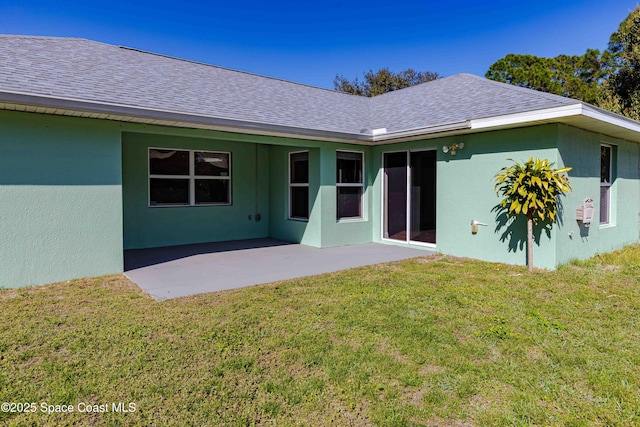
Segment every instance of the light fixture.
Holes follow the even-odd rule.
[[[460,150],[464,148],[464,143],[460,142],[461,143],[454,143],[450,146],[443,146],[441,150],[445,153],[449,153],[449,151],[451,155],[456,155],[457,150]]]

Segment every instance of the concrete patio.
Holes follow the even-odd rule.
[[[133,250],[125,251],[125,275],[156,299],[161,300],[197,294],[226,290],[337,271],[356,267],[431,255],[432,250],[371,243],[322,249],[270,239],[253,239],[248,240]]]

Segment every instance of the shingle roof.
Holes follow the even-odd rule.
[[[60,99],[119,105],[141,109],[167,111],[179,114],[204,116],[258,124],[343,133],[353,135],[371,134],[371,129],[386,128],[390,132],[398,132],[482,118],[576,104],[580,101],[495,82],[468,74],[460,74],[371,98],[366,98],[228,69],[83,39],[0,35],[0,103],[4,93],[18,93]]]
[[[355,96],[232,70],[82,39],[20,36],[0,36],[0,91],[12,91],[79,100],[100,102],[261,123],[354,133],[358,133],[369,117],[367,100]]]
[[[379,127],[385,127],[391,132],[458,122],[475,119],[537,110],[575,104],[579,101],[559,96],[496,82],[469,74],[460,74],[373,97],[375,103],[373,121]]]

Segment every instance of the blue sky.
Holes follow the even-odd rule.
[[[331,0],[324,2],[267,0],[181,1],[79,1],[1,0],[0,5],[0,33],[81,37],[113,44],[126,46],[331,89],[335,75],[340,74],[351,79],[370,69],[388,67],[396,72],[411,67],[420,71],[434,71],[446,76],[462,72],[484,75],[490,65],[508,53],[528,53],[540,56],[554,56],[560,54],[582,54],[588,48],[605,49],[610,35],[636,5],[636,0],[504,1],[357,1]]]

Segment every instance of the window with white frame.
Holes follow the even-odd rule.
[[[289,153],[289,217],[292,219],[308,220],[309,216],[309,157],[308,152],[295,152]]]
[[[217,152],[193,150],[180,150],[153,148],[149,148],[148,152],[149,166],[149,207],[162,206],[230,205],[231,203],[231,154],[227,152]]]
[[[336,151],[336,183],[337,205],[337,219],[354,219],[363,217],[364,172],[363,159],[364,161],[364,153],[358,152]]]
[[[600,160],[600,225],[606,225],[611,223],[611,187],[613,179],[613,173],[612,169],[613,161],[613,153],[612,146],[608,145],[601,145]]]

